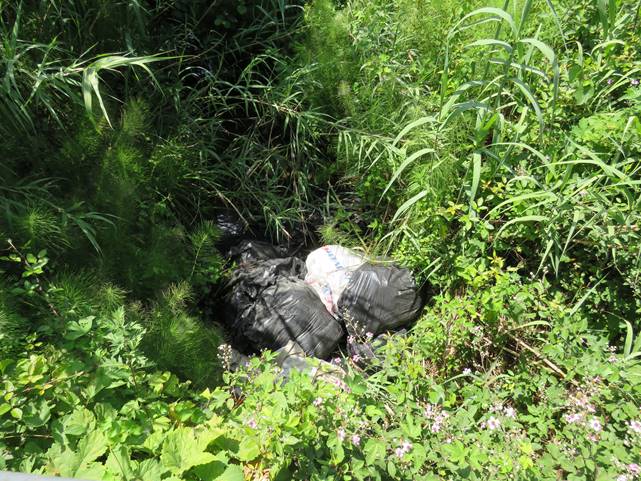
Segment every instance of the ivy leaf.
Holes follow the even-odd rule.
[[[205,451],[206,443],[196,438],[193,429],[183,427],[169,433],[164,441],[160,459],[163,466],[167,468],[173,473],[179,475],[186,471],[194,466],[205,464],[215,460],[215,456]]]

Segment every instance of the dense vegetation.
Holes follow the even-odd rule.
[[[311,0],[135,1],[67,0],[0,4],[0,469],[92,479],[125,480],[402,479],[631,480],[641,478],[641,2],[630,0]],[[221,252],[216,217],[231,212],[245,224],[247,235],[289,245],[339,243],[392,258],[410,268],[431,293],[423,315],[407,334],[391,336],[375,363],[366,365],[346,356],[336,360],[349,372],[343,381],[296,372],[285,384],[268,351],[237,372],[229,372],[217,302],[231,267]]]

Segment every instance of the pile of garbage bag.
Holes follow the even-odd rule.
[[[230,281],[226,316],[234,344],[248,351],[265,349],[278,350],[295,344],[306,355],[324,359],[334,352],[346,335],[363,335],[374,336],[407,324],[416,319],[422,307],[422,300],[410,271],[383,260],[369,260],[355,251],[336,245],[324,246],[311,252],[304,262],[297,257],[289,256],[280,248],[256,241],[245,241],[231,249],[231,256],[239,264]]]

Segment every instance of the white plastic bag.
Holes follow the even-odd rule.
[[[306,262],[307,274],[304,281],[311,286],[318,295],[329,312],[334,315],[338,313],[337,305],[341,295],[348,283],[352,272],[365,263],[363,257],[348,248],[336,245],[327,245],[315,250],[308,255]]]

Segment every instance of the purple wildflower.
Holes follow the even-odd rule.
[[[399,447],[395,449],[395,453],[398,458],[402,458],[405,454],[409,453],[413,447],[412,443],[408,441],[402,441],[400,447]]]
[[[424,413],[427,418],[432,418],[435,414],[436,409],[435,408],[432,404],[427,404],[425,408]]]
[[[564,415],[564,418],[567,423],[572,424],[577,423],[581,421],[583,417],[583,413],[572,413]]]
[[[600,421],[596,418],[593,417],[589,422],[588,424],[590,428],[596,432],[600,432],[602,429],[602,425]]]
[[[629,430],[637,434],[641,434],[641,422],[640,422],[636,420],[633,420],[628,422],[628,424]]]

